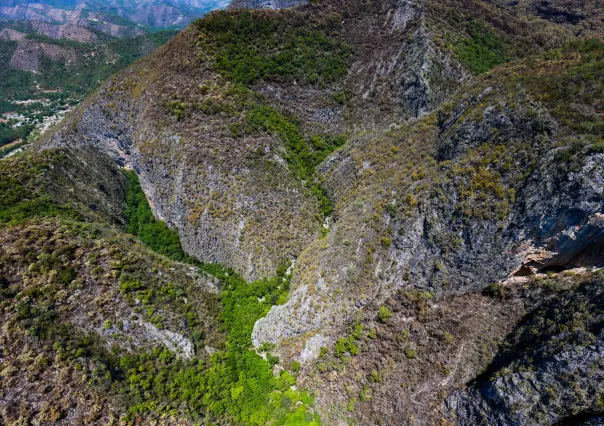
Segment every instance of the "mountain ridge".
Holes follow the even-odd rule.
[[[82,0],[71,2],[46,2],[42,0],[34,3],[20,1],[0,6],[0,18],[16,21],[34,21],[52,24],[71,24],[75,23],[80,26],[98,28],[105,32],[113,32],[120,27],[144,26],[160,29],[182,28],[196,18],[215,8],[226,7],[225,0],[201,0],[195,1],[179,0],[169,1],[145,0],[122,2],[102,2],[86,0]],[[113,29],[102,27],[106,23],[113,24]]]

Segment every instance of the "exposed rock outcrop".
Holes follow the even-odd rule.
[[[521,424],[526,425],[555,424],[598,424],[603,412],[602,401],[604,374],[604,308],[603,281],[601,276],[579,288],[560,292],[531,312],[506,339],[501,350],[486,372],[482,374],[465,390],[455,392],[447,400],[447,407],[458,425],[488,424],[493,425]]]
[[[361,101],[370,101],[393,106],[394,110],[401,108],[408,114],[416,117],[432,110],[457,89],[460,83],[468,78],[467,73],[451,55],[435,45],[430,19],[430,8],[422,2],[403,0],[374,5],[378,11],[377,19],[372,15],[364,16],[364,20],[357,30],[364,28],[367,33],[353,33],[353,37],[363,39],[359,59],[351,66],[351,76],[352,84]],[[369,32],[369,28],[378,28],[381,30]]]

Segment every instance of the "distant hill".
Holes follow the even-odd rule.
[[[165,42],[193,20],[216,8],[225,8],[230,0],[109,0],[42,0],[35,2],[20,0],[1,0],[0,6],[0,88],[2,95],[0,99],[0,157],[17,148],[34,129],[44,131],[60,120],[63,114],[107,78]]]
[[[49,24],[60,25],[70,24],[97,30],[115,36],[124,33],[141,30],[138,26],[154,29],[182,28],[195,19],[214,9],[226,7],[231,1],[225,0],[112,0],[107,1],[93,0],[77,0],[73,1],[53,0],[42,0],[35,2],[29,2],[22,0],[5,0],[0,3],[0,19],[5,19],[10,21],[41,22]]]
[[[144,56],[177,34],[178,30],[168,30],[138,35],[133,37],[117,38],[93,31],[90,32],[89,42],[80,42],[69,39],[57,39],[32,32],[31,26],[22,24],[0,24],[0,118],[0,156],[18,148],[25,139],[36,129],[41,133],[60,121],[63,115],[105,80],[137,59]]]

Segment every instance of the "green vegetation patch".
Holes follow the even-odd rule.
[[[35,156],[29,156],[25,159],[6,160],[1,163],[0,172],[0,224],[12,224],[21,223],[29,218],[38,217],[52,217],[57,216],[73,218],[81,218],[80,214],[71,207],[55,202],[49,194],[45,193],[43,186],[44,174],[50,170],[55,164],[63,159],[63,152],[45,152]]]
[[[139,237],[142,242],[153,250],[172,259],[182,261],[187,257],[182,249],[179,236],[177,232],[169,228],[164,222],[156,220],[153,214],[137,177],[133,171],[123,171],[128,182],[127,195],[126,217],[128,222],[127,229],[128,232]]]
[[[270,107],[262,105],[258,105],[246,113],[244,124],[238,124],[232,128],[233,134],[237,136],[248,133],[267,132],[277,135],[284,144],[287,152],[286,160],[298,179],[302,180],[319,201],[321,210],[324,216],[332,214],[332,205],[324,189],[321,185],[316,175],[315,168],[334,151],[345,144],[347,137],[342,135],[334,136],[327,135],[307,137],[303,135],[298,125],[293,119],[282,114]]]
[[[319,425],[318,417],[309,410],[314,400],[306,392],[290,389],[296,380],[293,374],[285,370],[276,376],[272,372],[272,364],[252,350],[250,337],[255,322],[265,315],[275,302],[283,301],[289,287],[289,277],[279,276],[272,279],[246,283],[240,276],[216,266],[208,265],[204,268],[222,279],[224,287],[222,297],[223,308],[221,318],[229,335],[225,350],[213,354],[209,362],[172,360],[160,364],[153,354],[129,357],[123,360],[130,391],[138,403],[130,409],[130,414],[134,415],[149,409],[148,401],[155,401],[153,409],[160,412],[167,413],[184,403],[194,419],[205,412],[211,417],[227,417],[238,423],[253,425]],[[162,377],[161,381],[149,379],[153,377]]]
[[[318,417],[309,410],[313,400],[306,392],[289,389],[297,380],[287,370],[274,377],[272,367],[278,360],[268,354],[267,361],[251,349],[251,335],[255,322],[266,315],[273,305],[284,303],[287,299],[290,277],[285,275],[286,268],[280,267],[276,277],[248,283],[234,272],[215,265],[200,264],[183,253],[178,235],[163,223],[154,219],[150,208],[134,172],[125,172],[129,183],[127,209],[128,231],[138,235],[142,242],[157,252],[178,260],[191,262],[206,272],[220,279],[222,283],[222,309],[220,320],[228,337],[225,350],[214,353],[208,363],[201,360],[186,361],[167,355],[159,358],[155,352],[124,357],[119,363],[126,377],[131,418],[148,411],[167,414],[177,411],[179,407],[185,406],[188,414],[193,418],[208,416],[212,418],[228,417],[239,423],[253,425],[319,425]],[[121,283],[122,293],[134,295],[143,302],[147,295],[145,287],[140,281],[126,280]],[[162,288],[162,292],[169,294],[180,290],[174,287]]]
[[[454,47],[454,51],[461,63],[475,75],[484,73],[496,66],[502,64],[508,60],[507,50],[503,41],[498,38],[496,34],[480,22],[472,19],[465,26],[465,31],[467,36],[456,42]]]
[[[388,323],[393,314],[389,308],[385,306],[380,306],[378,310],[378,320],[382,323]]]
[[[201,47],[214,55],[216,66],[221,73],[236,82],[244,84],[251,84],[261,79],[277,81],[296,82],[300,84],[323,85],[337,82],[346,75],[352,48],[337,35],[341,25],[338,21],[316,24],[304,14],[297,12],[270,13],[243,11],[220,11],[212,14],[197,22],[197,27],[201,32]]]

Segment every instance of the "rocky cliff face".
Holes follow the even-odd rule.
[[[194,47],[197,35],[192,28],[180,35],[180,49],[168,48],[149,60],[148,66],[154,70],[152,79],[131,69],[125,77],[100,91],[100,103],[90,102],[83,107],[78,117],[48,141],[46,145],[82,144],[101,148],[121,164],[134,168],[141,177],[142,185],[157,215],[180,231],[185,249],[204,261],[232,265],[248,278],[269,276],[281,262],[288,262],[320,232],[321,225],[317,203],[294,177],[284,164],[284,148],[277,139],[268,135],[252,135],[242,140],[232,136],[228,128],[238,118],[225,116],[220,110],[235,102],[235,97],[225,98],[217,105],[218,111],[194,109],[189,106],[202,102],[210,102],[229,88],[208,66],[199,66]],[[160,71],[163,65],[174,64],[171,72]],[[191,58],[183,69],[183,54]],[[275,244],[265,244],[269,240]]]
[[[295,260],[289,301],[275,307],[256,323],[251,338],[256,347],[275,345],[282,359],[302,362],[301,383],[317,390],[317,404],[326,425],[356,420],[359,424],[430,424],[452,422],[463,424],[550,424],[601,416],[601,343],[599,277],[591,274],[604,264],[604,183],[602,42],[573,40],[577,23],[543,19],[498,2],[333,1],[286,10],[218,13],[187,29],[163,49],[112,80],[45,142],[42,147],[83,146],[101,151],[119,164],[136,170],[155,214],[179,232],[186,251],[202,261],[224,263],[248,278],[262,277]],[[534,336],[541,336],[543,345],[514,353]],[[280,7],[284,5],[248,3],[250,7]],[[543,316],[559,325],[551,331]]]
[[[565,289],[547,297],[545,301],[532,299],[538,304],[506,338],[500,351],[487,370],[471,383],[467,390],[454,392],[447,400],[447,407],[458,424],[468,425],[483,424],[503,425],[512,424],[600,424],[602,411],[601,396],[602,368],[604,361],[604,336],[602,332],[602,315],[604,311],[602,304],[602,277],[598,277],[570,290]]]

